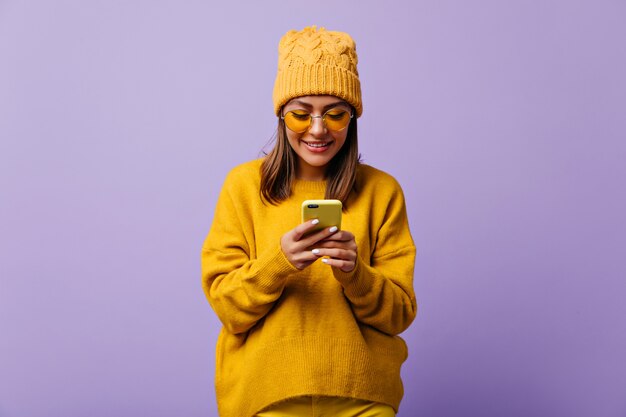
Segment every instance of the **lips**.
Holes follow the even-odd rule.
[[[328,149],[333,142],[334,141],[312,141],[308,142],[306,141],[302,141],[310,151],[315,152],[323,152]]]

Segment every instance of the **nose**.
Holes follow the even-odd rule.
[[[320,137],[326,134],[327,130],[323,120],[322,116],[311,116],[311,125],[309,129],[309,133],[313,136],[316,137]]]

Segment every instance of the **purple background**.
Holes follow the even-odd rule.
[[[288,30],[313,24],[351,33],[357,42],[365,110],[358,129],[364,160],[396,176],[405,189],[412,230],[418,249],[415,284],[420,310],[414,325],[404,334],[411,352],[403,370],[406,391],[399,417],[510,416],[626,417],[626,2],[622,1],[373,1],[296,2],[106,1],[0,1],[0,417],[216,416],[213,386],[214,352],[219,325],[201,291],[199,256],[223,178],[233,165],[257,157],[272,135],[276,123],[271,101],[279,37]]]

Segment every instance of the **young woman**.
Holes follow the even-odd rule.
[[[223,324],[217,343],[215,390],[221,417],[319,416],[395,416],[404,392],[399,371],[407,356],[406,344],[398,335],[410,325],[418,311],[413,289],[415,249],[408,225],[404,197],[399,184],[390,175],[359,162],[357,139],[357,118],[363,113],[355,44],[349,34],[311,27],[289,32],[280,40],[278,70],[273,97],[278,126],[276,145],[266,157],[237,166],[227,176],[216,207],[212,226],[202,249],[202,283],[207,299]],[[331,227],[307,234],[318,221],[301,222],[301,204],[305,199],[341,199],[344,209],[341,230]]]

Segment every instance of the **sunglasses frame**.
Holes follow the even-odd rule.
[[[289,130],[295,133],[303,133],[310,129],[312,125],[314,118],[322,119],[322,122],[325,129],[335,132],[339,132],[345,130],[349,125],[354,115],[355,114],[351,111],[345,110],[349,113],[350,119],[346,126],[341,129],[337,130],[331,129],[327,126],[325,118],[328,113],[332,111],[337,109],[337,107],[327,110],[323,115],[315,116],[308,112],[310,118],[308,127],[304,130],[300,131],[291,130],[285,121],[285,125]],[[284,114],[283,115],[281,111],[281,118],[284,122],[285,120],[286,114],[295,112],[297,110],[291,110]]]

